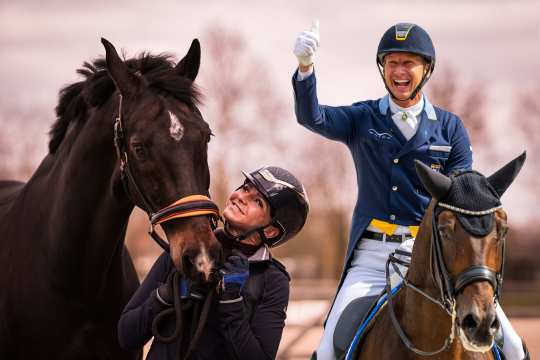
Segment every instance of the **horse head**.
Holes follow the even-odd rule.
[[[525,152],[488,178],[475,171],[466,171],[448,177],[431,169],[420,162],[416,161],[416,169],[421,181],[434,200],[431,245],[431,272],[433,280],[440,291],[442,300],[455,315],[458,336],[467,351],[487,352],[492,345],[494,337],[500,325],[496,315],[496,304],[501,291],[504,264],[506,235],[508,228],[506,214],[499,199],[518,174],[525,160]]]
[[[198,40],[194,39],[186,56],[175,66],[163,66],[147,75],[121,59],[113,45],[106,40],[101,39],[106,51],[106,68],[119,93],[118,116],[115,127],[115,140],[120,162],[118,176],[123,178],[125,193],[132,202],[150,214],[169,209],[181,199],[194,195],[198,199],[208,196],[210,178],[207,160],[207,147],[212,133],[197,107],[197,91],[193,83],[198,73],[200,62],[200,46]],[[171,257],[176,268],[192,280],[207,282],[212,278],[215,263],[221,252],[221,248],[213,233],[211,219],[194,211],[189,217],[171,216],[161,224],[169,242]]]

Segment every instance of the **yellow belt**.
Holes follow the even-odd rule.
[[[382,232],[388,235],[393,235],[395,231],[399,225],[398,224],[394,224],[379,220],[375,219],[373,219],[370,224]],[[419,226],[408,226],[412,236],[416,238],[419,228]]]

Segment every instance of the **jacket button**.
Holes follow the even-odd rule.
[[[398,189],[398,187],[396,186],[392,186],[392,190],[395,191],[399,190]]]
[[[399,159],[397,158],[396,157],[393,161],[394,164],[398,164],[399,163]]]
[[[393,214],[390,215],[390,220],[394,221],[396,218],[397,217]]]

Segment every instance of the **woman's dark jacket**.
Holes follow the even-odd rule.
[[[207,322],[200,339],[190,359],[275,359],[284,326],[289,296],[289,276],[283,266],[271,257],[267,248],[263,245],[249,259],[250,276],[242,291],[243,301],[228,303],[220,303],[218,296],[212,304]],[[163,253],[157,260],[141,285],[123,311],[118,326],[119,341],[122,348],[130,350],[140,348],[152,338],[152,321],[159,312],[168,307],[156,298],[156,289],[165,282],[169,274],[174,271],[174,266],[168,253]],[[177,351],[178,343],[166,344],[154,340],[147,359],[178,359]],[[226,236],[223,231],[217,229],[216,234],[219,238]],[[170,322],[166,324],[165,328],[174,326],[174,320],[170,317]],[[167,330],[162,331],[168,335]]]

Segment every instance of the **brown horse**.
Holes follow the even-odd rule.
[[[186,56],[176,65],[169,56],[145,54],[123,62],[112,44],[103,39],[107,57],[87,64],[78,72],[86,78],[61,90],[57,113],[58,119],[52,128],[48,154],[27,184],[8,181],[0,182],[0,331],[0,359],[131,359],[140,357],[140,353],[130,353],[120,349],[116,333],[119,314],[138,286],[138,279],[123,241],[130,214],[136,205],[151,214],[153,223],[162,223],[170,245],[171,255],[176,267],[193,280],[208,282],[221,249],[213,234],[210,220],[207,216],[182,217],[201,206],[196,215],[214,211],[207,198],[210,179],[207,161],[207,146],[212,132],[197,108],[198,94],[194,82],[200,66],[200,45],[195,39]]]
[[[410,267],[401,287],[382,309],[373,322],[369,330],[358,343],[354,352],[350,348],[347,359],[355,355],[359,359],[424,359],[429,357],[439,359],[495,359],[491,349],[499,325],[495,309],[502,285],[505,239],[508,228],[506,214],[498,200],[515,178],[525,159],[524,153],[488,178],[474,171],[464,172],[448,178],[417,161],[417,172],[424,186],[433,198],[421,224],[420,230],[415,242]],[[387,268],[394,262],[391,256]],[[390,292],[389,279],[386,292]]]

